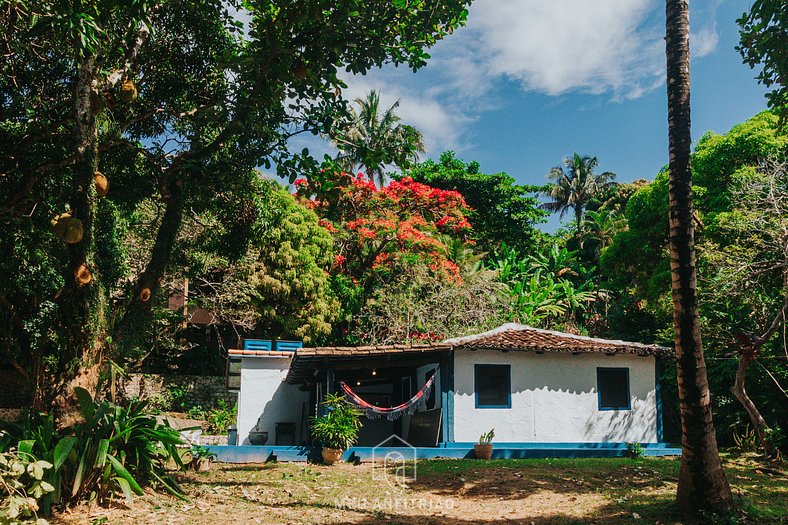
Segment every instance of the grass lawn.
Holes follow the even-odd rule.
[[[123,506],[84,508],[56,516],[51,523],[72,524],[171,524],[218,525],[239,523],[284,524],[488,524],[678,523],[693,523],[677,514],[673,504],[679,462],[675,459],[648,458],[640,460],[615,459],[496,460],[485,462],[470,460],[435,460],[418,462],[416,480],[402,482],[392,470],[370,464],[325,466],[300,464],[216,465],[210,473],[183,473],[180,479],[190,501],[186,502],[156,494],[147,494],[135,501],[133,508]],[[753,456],[724,456],[727,474],[740,506],[738,512],[724,523],[788,523],[788,471],[759,461]]]

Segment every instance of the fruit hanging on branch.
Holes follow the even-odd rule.
[[[92,274],[89,269],[85,264],[81,264],[75,271],[75,280],[79,286],[83,286],[87,285],[91,283],[93,279]]]
[[[96,192],[99,197],[103,197],[107,195],[109,187],[108,178],[100,172],[96,171],[94,174],[94,184]]]
[[[64,238],[66,229],[66,225],[69,219],[71,219],[72,213],[71,209],[62,214],[58,215],[51,219],[50,223],[52,227],[53,233],[58,237],[62,239]]]
[[[129,103],[137,98],[137,88],[132,80],[127,80],[122,83],[120,92],[120,96],[121,100],[125,103]]]
[[[75,244],[81,242],[84,232],[82,220],[72,217],[72,210],[54,217],[50,222],[55,235],[70,244]]]
[[[66,221],[63,239],[67,244],[75,244],[82,241],[84,232],[82,220],[75,218],[70,218]]]

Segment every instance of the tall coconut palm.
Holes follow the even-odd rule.
[[[398,101],[381,113],[379,92],[372,90],[365,97],[354,99],[359,111],[352,109],[350,122],[333,130],[331,134],[332,143],[341,151],[336,160],[344,169],[351,170],[360,165],[370,179],[381,185],[385,182],[385,165],[395,165],[403,170],[418,160],[418,154],[425,151],[422,134],[412,126],[400,123],[401,119],[395,112],[399,105]]]
[[[608,171],[597,175],[594,171],[598,164],[597,157],[583,156],[575,153],[570,157],[565,158],[562,166],[554,166],[547,175],[548,179],[552,181],[552,187],[543,193],[554,200],[540,205],[545,209],[551,212],[558,212],[561,219],[568,210],[572,209],[579,229],[584,211],[589,201],[603,192],[612,184],[616,175]]]
[[[713,423],[709,388],[700,332],[696,284],[693,210],[691,190],[692,180],[690,165],[691,142],[690,93],[689,9],[688,0],[666,0],[666,44],[670,182],[669,190],[670,202],[669,218],[672,289],[679,397],[682,432],[682,454],[677,493],[678,504],[686,510],[695,512],[701,510],[719,511],[731,506],[731,493],[720,463]]]

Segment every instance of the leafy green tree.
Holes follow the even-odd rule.
[[[570,157],[565,157],[562,166],[552,167],[547,176],[552,183],[551,187],[543,192],[553,200],[542,204],[543,208],[553,213],[558,212],[561,219],[570,208],[575,215],[575,224],[579,230],[582,220],[583,214],[589,203],[604,192],[611,186],[616,175],[610,172],[604,172],[598,175],[594,171],[598,164],[597,157],[583,156],[575,153]]]
[[[244,252],[238,259],[225,256],[226,250],[203,241],[206,237],[218,239],[218,244],[226,243],[227,230],[214,220],[214,228],[203,230],[188,251],[192,300],[194,304],[210,311],[217,323],[230,324],[243,331],[259,331],[271,338],[298,338],[309,344],[323,340],[331,333],[332,325],[339,317],[340,306],[333,293],[329,273],[335,258],[332,236],[320,223],[314,212],[299,204],[296,199],[274,181],[260,180],[254,193],[257,216]]]
[[[490,174],[481,173],[479,162],[466,163],[456,157],[453,151],[446,151],[441,156],[439,162],[428,160],[409,169],[406,174],[415,180],[437,188],[456,191],[463,195],[472,211],[469,219],[474,229],[479,247],[484,251],[490,252],[496,249],[503,243],[521,250],[535,249],[540,235],[534,225],[544,222],[545,212],[539,209],[537,200],[532,195],[538,188],[530,186],[518,185],[512,177],[504,173]]]
[[[426,49],[466,20],[466,2],[448,0],[440,3],[308,2],[147,1],[126,3],[33,1],[3,3],[4,51],[0,81],[0,163],[2,194],[12,196],[0,209],[4,224],[2,244],[22,243],[27,261],[3,262],[3,280],[12,282],[16,267],[39,267],[44,254],[47,268],[37,274],[57,276],[20,295],[15,284],[3,300],[22,303],[3,322],[10,345],[19,349],[33,327],[42,346],[28,362],[41,361],[39,384],[59,400],[60,409],[74,408],[71,388],[78,383],[93,391],[110,333],[114,350],[146,344],[138,339],[165,298],[158,293],[173,256],[185,215],[209,210],[217,194],[238,192],[240,203],[254,167],[275,165],[285,177],[317,166],[306,151],[294,156],[287,149],[287,138],[302,132],[325,133],[348,108],[340,93],[339,70],[360,74],[383,63],[406,64],[414,70],[426,64]],[[145,262],[131,279],[107,280],[124,264],[99,255],[115,253],[123,225],[141,202],[154,202],[159,209]],[[48,233],[50,218],[72,211],[61,231],[68,245]],[[249,15],[248,32],[235,17],[236,8]],[[43,318],[37,305],[48,302],[51,313]],[[252,217],[240,217],[241,228],[254,222]],[[103,199],[114,203],[102,215]]]
[[[376,181],[380,187],[384,185],[386,176],[384,170],[387,165],[394,165],[402,169],[406,168],[413,162],[418,161],[418,154],[425,151],[422,134],[414,127],[401,123],[401,118],[394,112],[400,104],[398,100],[390,107],[381,112],[379,92],[372,90],[363,98],[354,99],[359,110],[351,109],[349,122],[339,121],[330,134],[331,139],[340,151],[337,162],[344,171],[352,172],[357,165],[362,167],[369,180]]]
[[[788,380],[788,367],[781,357],[779,334],[784,333],[788,318],[788,175],[785,162],[767,162],[758,168],[744,167],[731,176],[731,209],[716,215],[709,237],[701,246],[705,261],[703,268],[705,276],[701,288],[707,325],[713,328],[712,344],[722,349],[734,349],[739,357],[731,392],[744,408],[749,422],[758,437],[767,457],[774,457],[782,439],[780,424],[788,418],[781,381]],[[761,383],[749,391],[745,388],[749,367],[754,364],[760,365],[750,376]],[[774,395],[763,395],[771,391]]]
[[[741,54],[746,64],[753,68],[763,66],[757,77],[765,87],[775,87],[767,95],[769,106],[780,118],[782,124],[788,117],[788,61],[788,10],[783,0],[755,0],[749,11],[744,13],[737,21],[740,26],[740,43],[737,49]]]

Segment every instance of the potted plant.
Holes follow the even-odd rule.
[[[489,460],[491,458],[493,447],[492,441],[495,435],[494,433],[494,429],[491,429],[490,431],[481,435],[479,439],[479,443],[474,445],[475,457],[479,459]]]
[[[199,445],[193,445],[191,453],[192,458],[190,464],[192,469],[198,472],[206,472],[210,470],[212,462],[217,457],[215,453],[211,452],[208,447]]]
[[[311,430],[313,438],[321,443],[322,447],[321,454],[325,464],[330,465],[340,460],[343,452],[355,444],[361,424],[359,419],[360,413],[356,408],[345,399],[344,395],[334,394],[327,394],[323,403],[326,411],[324,415],[311,417]]]

